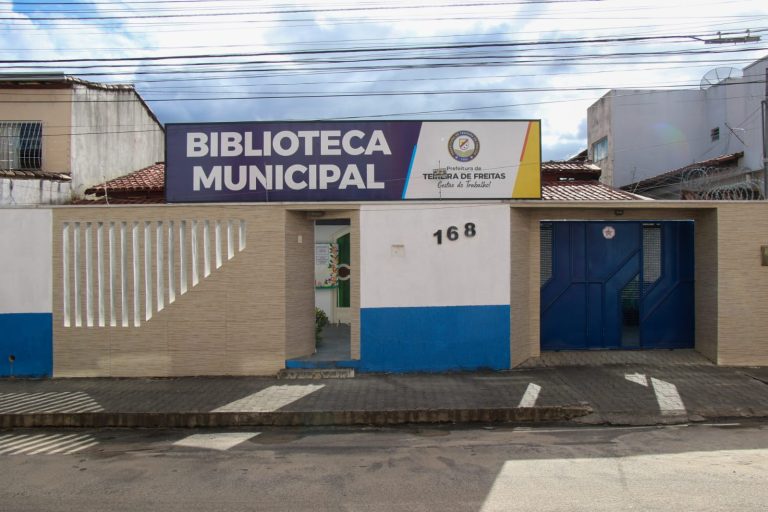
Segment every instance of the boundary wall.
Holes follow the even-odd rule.
[[[768,246],[768,202],[537,202],[444,202],[343,204],[181,205],[1,209],[0,215],[0,376],[53,377],[111,376],[274,375],[291,359],[314,353],[314,218],[350,219],[352,287],[351,365],[362,371],[439,371],[512,368],[539,354],[539,223],[544,220],[693,220],[695,224],[696,350],[720,365],[768,365],[768,267],[762,265],[761,246]]]

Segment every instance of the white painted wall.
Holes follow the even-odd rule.
[[[125,90],[102,90],[75,84],[72,114],[72,162],[73,194],[80,196],[86,188],[146,167],[164,159],[164,133],[161,126],[152,117],[133,91]]]
[[[361,237],[361,308],[425,306],[499,305],[510,304],[510,214],[508,205],[469,205],[435,202],[424,204],[374,205],[361,207],[360,215]],[[449,226],[458,226],[460,235],[457,241],[449,241],[445,233]],[[472,238],[464,236],[464,225],[471,222],[475,224],[476,235]],[[441,228],[444,241],[439,246],[433,234]]]
[[[622,186],[700,161],[735,152],[744,152],[744,157],[740,164],[745,170],[760,170],[763,166],[760,102],[765,99],[765,73],[768,66],[768,57],[745,68],[743,78],[730,80],[724,85],[716,85],[704,90],[697,89],[669,91],[625,90],[612,90],[588,109],[588,142],[590,146],[602,137],[608,134],[609,156],[605,161],[596,162],[604,169],[601,181],[617,186]],[[711,141],[710,130],[716,127],[720,129],[720,140]]]
[[[51,211],[47,209],[8,209],[0,209],[0,238],[3,242],[0,247],[0,314],[13,313],[52,313],[52,218]]]
[[[638,91],[634,94],[628,94],[623,90],[614,96],[612,130],[614,136],[613,151],[613,185],[619,187],[681,167],[706,158],[711,142],[704,91],[696,90],[679,91]]]
[[[71,186],[70,182],[66,182],[46,180],[20,179],[0,178],[0,207],[11,206],[42,205],[65,204],[71,200]]]

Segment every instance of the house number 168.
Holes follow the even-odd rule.
[[[446,238],[450,241],[456,241],[460,235],[458,227],[454,226],[450,226],[446,231]],[[470,222],[464,225],[464,236],[470,238],[476,236],[476,228],[475,224]],[[443,230],[439,228],[433,235],[437,240],[438,245],[442,244],[443,236]]]

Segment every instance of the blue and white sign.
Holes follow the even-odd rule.
[[[296,122],[189,124],[169,124],[166,128],[166,198],[168,202],[352,201],[415,199],[540,198],[540,121],[456,121],[434,122],[406,121],[370,121],[352,122],[332,121],[328,122]]]

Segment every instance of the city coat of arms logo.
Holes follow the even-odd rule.
[[[480,148],[480,144],[479,140],[475,134],[466,130],[460,130],[452,135],[449,140],[448,147],[449,152],[454,159],[460,162],[468,162],[475,158],[479,152]]]

